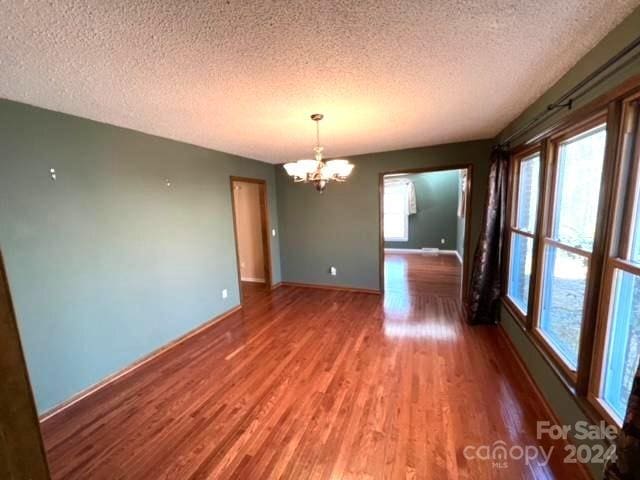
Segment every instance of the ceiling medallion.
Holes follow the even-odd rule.
[[[314,114],[310,117],[316,124],[316,147],[314,147],[315,159],[304,159],[294,162],[286,163],[284,167],[288,175],[294,178],[295,182],[313,183],[318,192],[323,193],[329,181],[344,182],[353,170],[354,165],[347,160],[339,159],[330,160],[325,162],[323,159],[323,149],[320,145],[319,123],[323,118],[323,114]]]

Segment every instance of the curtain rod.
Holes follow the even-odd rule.
[[[640,35],[634,39],[634,40],[572,88],[551,104],[547,105],[546,109],[537,115],[527,123],[513,132],[502,142],[497,146],[500,148],[508,148],[512,140],[525,134],[544,121],[556,114],[560,109],[565,108],[571,109],[575,100],[586,94],[602,82],[611,76],[630,61],[640,56],[640,52],[638,52],[625,63],[603,76],[595,83],[585,88],[589,84],[611,67],[615,65],[640,45]]]

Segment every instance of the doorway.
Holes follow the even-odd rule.
[[[469,274],[471,199],[472,165],[459,165],[385,172],[379,174],[380,286],[382,291],[410,294],[433,294],[452,297],[462,300],[466,299]]]
[[[241,302],[249,295],[257,291],[270,290],[272,284],[268,210],[267,203],[267,188],[265,180],[241,177],[231,177],[231,189],[238,276]]]

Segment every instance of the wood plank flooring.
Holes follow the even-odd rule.
[[[535,438],[535,421],[547,419],[538,397],[530,389],[496,327],[470,327],[462,322],[459,295],[460,266],[453,256],[389,255],[385,261],[387,289],[385,296],[284,286],[271,293],[256,285],[245,285],[245,308],[118,381],[44,423],[43,432],[54,479],[314,479],[565,479],[582,478],[574,465],[564,465],[560,451],[547,466],[512,460],[502,469],[488,461],[465,459],[465,445],[490,445],[501,439],[509,445],[540,445]]]

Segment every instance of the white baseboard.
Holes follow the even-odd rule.
[[[423,250],[419,249],[412,249],[392,248],[384,248],[384,252],[387,253],[416,253],[416,254],[420,253],[424,253]]]
[[[454,251],[461,265],[462,263],[463,265],[463,260],[460,254],[456,249],[455,251]]]
[[[437,251],[427,251],[420,249],[413,249],[391,248],[384,248],[384,253],[410,253],[432,255],[442,254],[457,255],[459,259],[460,257],[456,250],[442,250],[438,249]]]
[[[245,277],[241,277],[241,281],[246,282],[261,283],[265,283],[265,279],[263,278]]]

